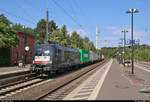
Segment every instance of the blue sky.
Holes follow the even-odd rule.
[[[0,13],[4,13],[12,22],[16,23],[20,23],[24,25],[32,28],[36,27],[36,24],[40,19],[45,18],[45,12],[48,7],[49,13],[49,20],[55,20],[56,23],[60,26],[64,25],[63,24],[67,25],[69,32],[76,31],[81,31],[81,36],[85,36],[89,37],[91,41],[95,44],[96,34],[95,35],[96,30],[96,26],[99,26],[100,30],[100,38],[99,47],[108,46],[118,46],[119,39],[123,37],[123,33],[121,33],[121,30],[126,29],[130,32],[127,33],[127,39],[131,39],[130,26],[131,15],[124,13],[130,8],[135,8],[139,9],[140,13],[136,14],[134,14],[134,38],[136,39],[140,39],[140,43],[150,44],[150,35],[149,37],[150,31],[150,0],[55,0],[60,5],[64,8],[67,13],[67,14],[57,5],[55,4],[54,0],[5,0],[1,0],[0,7]],[[67,16],[68,13],[71,17]],[[78,26],[82,24],[82,27]],[[74,18],[75,22],[73,20]]]

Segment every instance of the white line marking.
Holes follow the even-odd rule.
[[[86,80],[79,86],[75,89],[68,95],[62,100],[78,100],[78,98],[73,98],[76,96],[81,95],[81,93],[80,92],[84,90],[84,91],[91,90],[92,90],[91,92],[88,92],[91,93],[91,94],[90,93],[89,96],[87,96],[81,97],[80,96],[80,100],[82,98],[86,98],[87,97],[88,100],[88,97],[89,97],[92,93],[93,90],[96,89],[97,90],[95,87],[97,86],[99,80],[102,78],[103,74],[104,72],[105,74],[105,71],[109,65],[111,62],[112,64],[112,60],[110,61],[100,68],[100,70],[99,70],[91,76]],[[93,83],[94,80],[94,84],[96,81],[96,84],[94,88],[93,86],[90,90],[90,88],[86,88],[87,85],[89,85],[89,83]],[[87,94],[87,93],[83,93],[86,94]]]
[[[148,72],[150,72],[150,70],[144,68],[138,65],[133,65],[140,69],[144,70]]]
[[[105,79],[108,72],[109,71],[113,61],[111,58],[111,61],[107,67],[107,68],[104,73],[101,79],[97,85],[92,93],[88,99],[89,100],[96,100],[98,93],[99,93],[103,83]]]

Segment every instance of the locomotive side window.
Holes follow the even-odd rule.
[[[58,54],[57,52],[58,57],[57,55],[58,59],[58,62],[61,62],[62,61],[61,54],[61,52],[62,54],[61,49],[58,48]]]

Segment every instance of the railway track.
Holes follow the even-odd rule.
[[[42,79],[38,77],[35,77],[22,81],[16,83],[12,83],[8,85],[4,85],[4,86],[0,88],[0,99],[2,99],[8,96],[10,96],[18,92],[27,88],[29,88],[33,85],[40,83],[46,80],[47,79]]]
[[[22,80],[27,79],[25,78],[30,77],[34,75],[35,74],[30,73],[30,71],[26,70],[28,71],[21,71],[10,73],[1,73],[0,76],[0,89],[4,87],[6,86],[4,85],[9,85],[11,83],[16,83],[21,81]]]
[[[12,82],[14,81],[12,79],[11,82],[0,86],[0,90],[4,89],[4,88],[8,87],[19,84],[24,83],[28,81],[33,80],[39,77],[40,76],[37,76],[33,77],[34,74],[30,74],[26,75],[22,75],[23,79],[21,81],[21,79],[17,81]],[[17,77],[18,77],[18,76],[17,75]],[[19,75],[19,77],[20,77],[20,76]],[[6,80],[5,79],[5,81],[6,81]]]
[[[94,66],[96,67],[84,73],[78,77],[75,78],[71,81],[67,83],[66,83],[63,85],[59,87],[53,91],[46,94],[38,98],[37,100],[61,100],[67,95],[74,89],[80,85],[81,83],[87,79],[94,73],[98,70],[99,70],[98,66],[100,66],[98,65],[96,66]],[[100,65],[102,66],[103,66],[102,62]]]
[[[0,80],[0,90],[5,87],[17,84],[28,80],[31,78],[33,78],[31,77],[35,75],[33,74],[29,73],[27,74],[19,75],[11,77],[5,78]]]
[[[45,100],[47,96],[54,96],[55,93],[55,97],[52,97],[52,99],[58,99],[62,98],[61,94],[65,96],[67,94],[78,85],[81,83],[93,73],[97,70],[96,68],[101,65],[101,66],[106,62],[106,60],[95,64],[82,68],[72,72],[70,72],[66,74],[56,77],[53,79],[48,79],[44,81],[44,80],[40,82],[37,82],[38,85],[34,85],[37,83],[33,83],[29,85],[26,85],[16,90],[19,90],[23,88],[25,88],[29,86],[35,86],[33,87],[28,88],[25,90],[21,91],[14,94],[8,95],[5,95],[5,97],[1,97],[1,100]],[[14,93],[14,89],[13,92]],[[65,94],[62,94],[63,93]]]

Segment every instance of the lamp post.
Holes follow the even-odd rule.
[[[25,64],[24,62],[25,66],[27,62],[27,53],[30,49],[30,47],[26,45],[25,48]]]
[[[124,60],[123,63],[125,67],[125,51],[126,39],[126,32],[129,32],[126,30],[121,31],[124,33],[124,47],[123,52]]]
[[[137,61],[139,61],[139,50],[140,40],[138,38],[137,43]]]
[[[133,13],[137,13],[140,12],[136,9],[132,8],[130,9],[125,13],[131,13],[131,35],[132,49],[132,74],[134,74],[134,53],[133,40]]]
[[[25,31],[25,26],[23,26],[24,28],[24,48],[26,47],[27,43],[27,35]],[[23,61],[24,59],[24,63],[23,64],[25,68],[26,60],[27,54],[26,56],[27,52],[26,54],[26,49],[23,50],[25,50],[24,56]]]
[[[122,52],[121,48],[122,42],[119,42],[119,64],[123,63],[122,62]]]
[[[123,48],[123,39],[121,37],[120,41],[121,40],[120,44],[121,48],[121,53],[120,51],[121,55],[121,62],[123,65],[123,53],[124,55]]]

